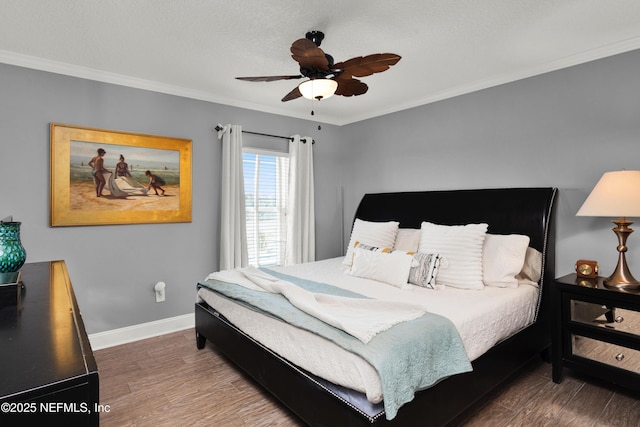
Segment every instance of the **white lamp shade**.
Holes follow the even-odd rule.
[[[631,171],[623,170],[605,173],[593,189],[590,194],[576,214],[578,216],[628,217],[640,217],[640,171]]]
[[[301,83],[298,87],[303,97],[313,100],[325,99],[331,97],[336,91],[338,84],[335,80],[322,78],[317,79],[312,79]]]

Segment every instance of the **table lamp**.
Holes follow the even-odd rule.
[[[628,237],[633,231],[629,226],[634,222],[627,221],[626,217],[640,217],[640,171],[633,171],[623,170],[605,173],[593,189],[581,207],[575,215],[580,216],[617,217],[621,218],[611,221],[617,226],[612,229],[617,236],[619,242],[617,249],[619,254],[616,268],[612,275],[603,280],[605,286],[623,289],[640,289],[640,283],[632,275],[627,265],[625,254],[627,250],[626,242]]]

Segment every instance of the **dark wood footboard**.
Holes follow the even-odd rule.
[[[484,355],[473,362],[473,372],[453,376],[431,388],[417,393],[413,401],[403,406],[392,421],[386,420],[382,406],[372,411],[364,395],[354,392],[348,402],[334,388],[343,389],[324,382],[287,361],[244,334],[205,303],[199,303],[195,305],[198,349],[208,338],[214,346],[311,426],[344,427],[407,426],[423,427],[451,425],[463,420],[470,412],[486,401],[491,392],[498,389],[516,376],[531,362],[549,347],[549,342],[539,324],[535,324],[496,346]],[[358,402],[365,404],[363,408],[357,407]]]
[[[330,427],[341,426],[378,426],[365,414],[359,413],[357,407],[348,405],[306,372],[282,358],[246,335],[205,303],[197,303],[196,308],[196,329],[199,343],[205,344],[203,336],[212,342],[215,346],[219,350],[295,413],[309,425]],[[379,417],[384,418],[383,412]]]

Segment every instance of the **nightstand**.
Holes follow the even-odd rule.
[[[603,283],[603,276],[592,279],[578,278],[575,273],[554,280],[554,326],[552,364],[552,377],[554,382],[561,383],[563,375],[563,368],[569,368],[579,372],[635,390],[640,390],[640,291],[623,291],[605,287]]]

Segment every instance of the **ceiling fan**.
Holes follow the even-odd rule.
[[[363,82],[353,77],[363,77],[385,71],[402,59],[399,55],[390,53],[374,54],[352,58],[346,61],[335,63],[332,56],[323,52],[319,47],[325,35],[319,31],[311,31],[306,34],[306,38],[297,39],[291,47],[292,58],[300,64],[300,75],[261,76],[255,77],[236,77],[236,79],[247,81],[264,82],[305,78],[310,79],[303,82],[282,98],[283,102],[295,99],[302,96],[309,99],[316,100],[326,99],[334,94],[348,97],[361,95],[367,92],[368,86]]]

